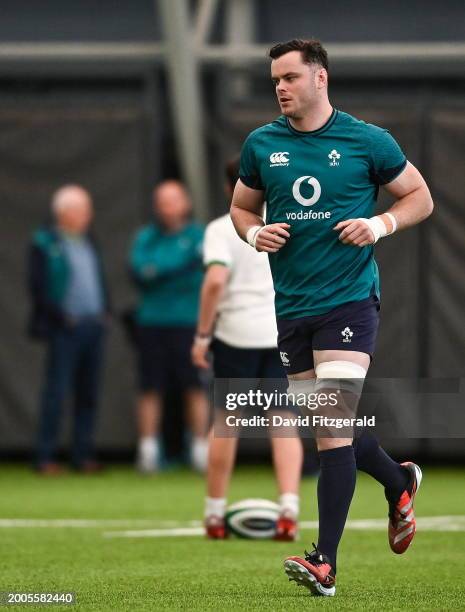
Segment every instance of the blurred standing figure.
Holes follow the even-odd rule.
[[[207,446],[206,432],[208,413],[206,394],[202,388],[198,371],[190,362],[190,348],[193,340],[198,311],[199,293],[203,275],[202,264],[202,243],[204,228],[191,220],[191,201],[185,188],[179,181],[167,180],[156,186],[153,192],[153,221],[137,233],[130,254],[131,273],[140,293],[140,299],[136,313],[139,360],[139,380],[140,392],[137,409],[139,437],[137,460],[137,468],[144,473],[154,471],[159,468],[160,454],[159,435],[163,394],[172,383],[184,395],[188,426],[192,435],[190,458],[194,468],[202,472],[206,468]]]
[[[108,299],[100,255],[88,231],[93,215],[92,199],[89,193],[79,185],[65,185],[55,192],[52,199],[53,226],[38,229],[34,234],[29,255],[29,286],[33,304],[33,311],[30,323],[30,336],[46,340],[48,351],[40,411],[37,457],[37,466],[40,473],[50,474],[59,473],[60,469],[55,459],[63,403],[69,390],[74,392],[74,427],[72,461],[74,468],[84,472],[92,472],[100,468],[93,458],[93,440],[103,354],[105,319],[108,309]]]

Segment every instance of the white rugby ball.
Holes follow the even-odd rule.
[[[245,499],[229,506],[225,515],[225,521],[227,530],[231,533],[243,538],[252,539],[269,539],[273,538],[276,532],[276,523],[280,513],[280,508],[277,503],[263,499]]]

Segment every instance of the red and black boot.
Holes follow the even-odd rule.
[[[296,582],[300,586],[306,587],[313,595],[320,596],[334,596],[336,591],[335,586],[336,579],[335,574],[328,557],[319,551],[313,543],[314,549],[310,554],[305,551],[305,558],[301,558],[296,556],[288,557],[284,562],[285,571],[289,579]]]

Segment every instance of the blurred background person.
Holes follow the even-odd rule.
[[[29,288],[33,307],[29,328],[31,336],[43,340],[47,345],[47,356],[39,419],[37,458],[37,469],[43,474],[56,474],[62,470],[56,462],[56,454],[63,404],[69,391],[74,395],[74,428],[71,459],[74,467],[82,472],[93,472],[101,468],[94,458],[93,450],[95,425],[104,347],[105,319],[108,312],[108,298],[100,254],[89,232],[93,211],[91,195],[80,185],[65,185],[56,191],[52,198],[53,225],[39,229],[34,233],[29,253]]]
[[[157,470],[160,464],[161,452],[159,439],[163,397],[168,388],[175,387],[182,395],[185,405],[188,428],[191,434],[190,451],[190,460],[193,467],[200,471],[205,470],[208,444],[206,436],[208,413],[207,399],[199,377],[199,372],[190,361],[190,349],[194,335],[198,311],[198,302],[203,273],[202,266],[202,243],[204,228],[199,224],[191,220],[191,200],[184,185],[174,180],[167,180],[156,186],[153,192],[153,221],[138,231],[130,252],[130,270],[139,292],[139,301],[135,315],[139,365],[139,380],[140,392],[137,405],[137,421],[139,438],[136,465],[140,471],[147,473]]]
[[[213,369],[216,378],[254,378],[277,379],[285,376],[277,348],[277,330],[274,309],[274,291],[267,255],[253,250],[236,235],[229,213],[211,222],[207,227],[204,246],[204,263],[207,269],[202,288],[199,319],[192,349],[193,364],[202,368],[210,368],[207,353],[210,347],[214,356]],[[275,538],[281,540],[296,539],[299,508],[299,486],[303,456],[302,444],[297,431],[294,437],[271,437],[273,460],[279,495],[281,515],[277,523]],[[226,496],[235,459],[238,439],[237,435],[217,437],[211,428],[207,475],[207,496],[205,502],[205,524],[207,537],[221,540],[227,536],[224,519],[227,502]],[[226,194],[231,199],[239,174],[239,158],[235,157],[226,166]],[[217,417],[221,422],[223,415],[220,410]]]

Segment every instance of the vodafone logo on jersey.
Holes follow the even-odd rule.
[[[312,206],[317,203],[321,195],[321,186],[318,180],[314,177],[306,175],[298,178],[295,181],[292,188],[292,193],[295,200],[301,205],[307,207]],[[331,218],[331,211],[301,211],[299,212],[287,212],[286,216],[288,220],[303,220],[326,219]],[[301,187],[303,182],[308,183],[313,189],[313,194],[309,197],[304,197],[301,192]]]
[[[293,196],[296,201],[303,206],[311,206],[315,204],[319,199],[321,195],[321,186],[319,182],[315,177],[308,176],[304,176],[299,178],[294,182],[292,190]],[[313,187],[313,195],[309,198],[304,198],[301,193],[301,183],[306,182]]]
[[[270,162],[270,167],[281,166],[289,166],[289,152],[275,152],[271,154],[269,158]]]

